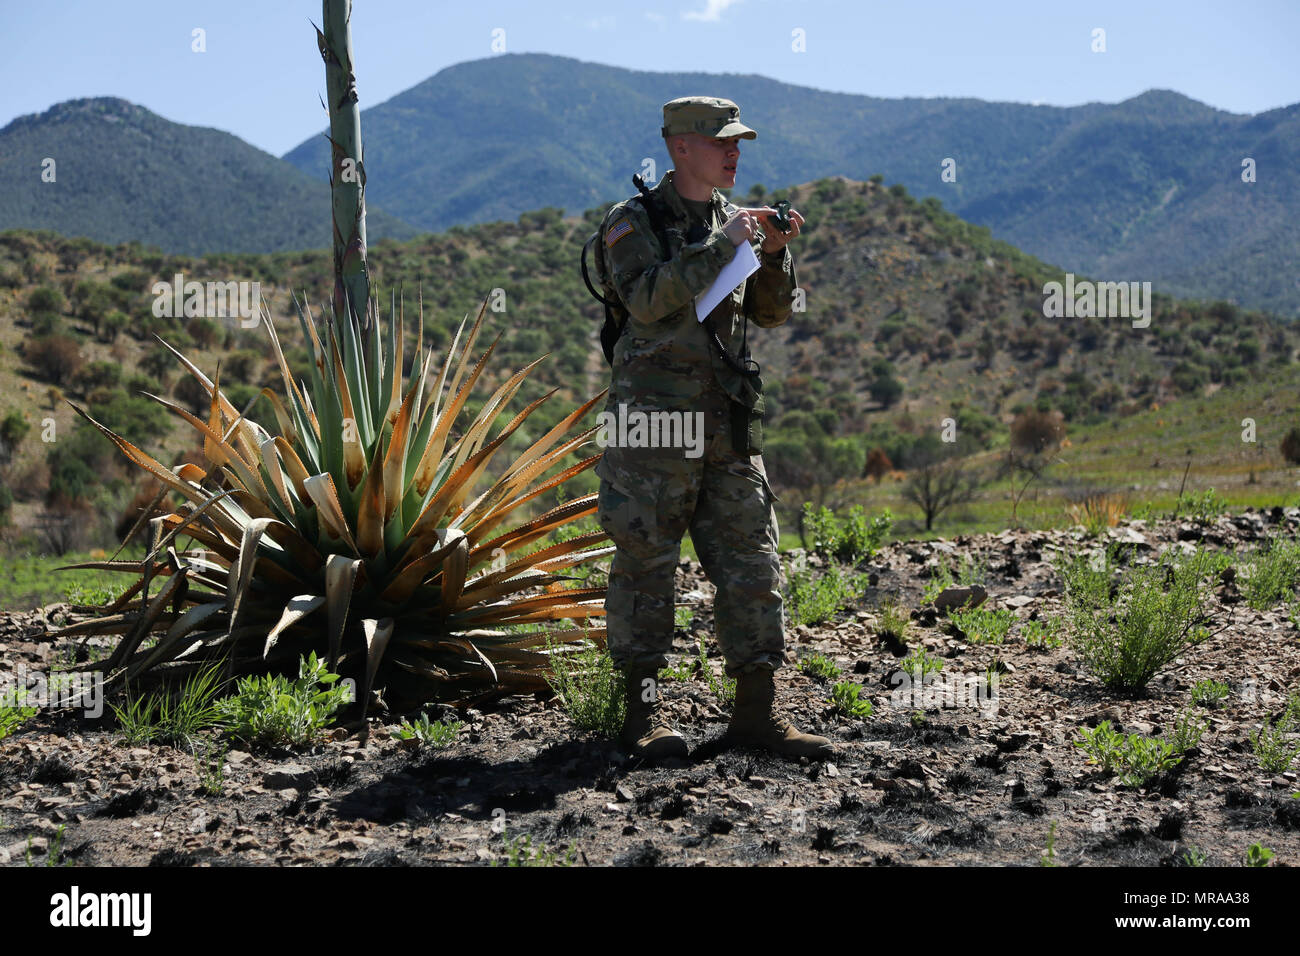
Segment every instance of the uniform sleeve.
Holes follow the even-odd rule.
[[[713,230],[700,242],[683,245],[673,260],[661,261],[659,249],[648,216],[638,203],[630,203],[612,215],[606,234],[605,253],[611,279],[620,298],[632,318],[644,323],[653,323],[667,318],[691,302],[693,298],[708,288],[735,253],[735,246],[720,229]]]
[[[793,293],[798,284],[792,255],[787,244],[779,253],[769,254],[757,249],[761,268],[749,278],[744,303],[745,314],[758,326],[769,328],[784,324],[792,315]]]

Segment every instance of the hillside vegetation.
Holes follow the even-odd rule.
[[[1295,389],[1297,330],[1290,324],[1224,303],[1181,302],[1157,295],[1147,328],[1134,329],[1129,318],[1048,319],[1043,316],[1043,287],[1063,274],[948,213],[933,198],[917,202],[900,184],[886,188],[878,177],[868,182],[828,179],[771,194],[756,188],[744,202],[790,197],[809,221],[794,250],[808,309],[777,330],[752,330],[770,396],[766,461],[785,531],[795,533],[801,502],[889,506],[907,531],[923,529],[926,515],[903,496],[910,478],[932,467],[982,475],[972,497],[934,515],[934,528],[950,531],[1004,526],[1013,514],[1011,495],[1030,477],[1016,520],[1047,524],[1068,520],[1069,505],[1106,491],[1138,500],[1177,498],[1191,451],[1187,490],[1214,488],[1240,504],[1278,504],[1294,495],[1294,474],[1279,447],[1300,416]],[[241,403],[253,401],[263,384],[277,390],[264,331],[213,318],[156,318],[151,287],[180,273],[190,280],[258,280],[293,364],[307,361],[289,290],[319,303],[331,290],[329,255],[324,251],[185,257],[125,244],[114,247],[42,233],[0,233],[0,379],[7,399],[0,410],[1,494],[11,547],[29,551],[111,545],[133,499],[143,505],[149,494],[128,484],[110,443],[76,418],[64,397],[170,464],[193,454],[189,427],[139,393],[162,394],[202,412],[194,383],[154,335],[189,353]],[[543,425],[604,386],[609,376],[595,338],[602,312],[580,283],[577,253],[604,211],[599,206],[571,219],[555,208],[404,242],[380,241],[371,248],[372,273],[382,304],[400,304],[408,332],[408,362],[423,299],[424,342],[443,350],[461,319],[490,294],[502,311],[490,313],[491,331],[502,336],[486,375],[494,381],[547,352],[516,403],[560,391],[538,414]],[[1036,422],[1047,429],[1035,455],[1052,463],[1037,473],[1006,469],[1014,429]],[[258,398],[251,415],[274,424],[266,401]],[[1255,441],[1242,441],[1245,418],[1252,418]],[[594,490],[595,478],[582,475],[577,489]]]
[[[115,243],[136,240],[176,253],[199,254],[238,250],[267,251],[330,247],[329,186],[226,132],[174,123],[123,99],[104,97],[63,102],[40,114],[17,118],[0,132],[0,176],[8,186],[0,195],[0,228],[51,229],[62,235]],[[371,237],[411,238],[419,230],[373,207],[367,218]]]

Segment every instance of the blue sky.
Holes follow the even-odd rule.
[[[492,55],[493,30],[503,29],[507,53],[544,52],[641,70],[755,73],[798,85],[878,96],[954,96],[1060,105],[1120,101],[1150,88],[1168,88],[1232,113],[1255,113],[1300,101],[1300,1],[1276,0],[1240,5],[1220,2],[1019,2],[936,0],[705,0],[580,2],[424,0],[355,0],[353,30],[361,104],[373,106],[452,64]],[[0,124],[75,97],[111,95],[129,99],[173,121],[224,129],[278,156],[323,128],[323,70],[309,21],[320,22],[321,0],[0,0],[0,31],[9,41],[0,64]],[[206,53],[192,52],[192,29],[206,31]],[[1105,30],[1105,53],[1091,52],[1095,28]],[[803,30],[806,52],[792,51],[793,31]]]

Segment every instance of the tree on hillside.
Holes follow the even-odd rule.
[[[1039,480],[1047,468],[1054,463],[1065,436],[1064,416],[1059,411],[1031,408],[1020,413],[1012,422],[1008,450],[1003,463],[1003,473],[1010,476],[1012,487],[1012,525],[1018,525],[1018,507],[1029,486]]]
[[[1283,438],[1280,444],[1280,450],[1285,460],[1292,464],[1300,465],[1300,427],[1292,427]]]
[[[909,452],[907,461],[908,475],[902,489],[903,498],[920,508],[924,516],[926,531],[932,530],[934,521],[951,506],[972,501],[986,478],[980,470],[965,463],[958,457],[960,452],[955,443],[946,443],[931,434],[919,439]]]
[[[64,334],[53,334],[30,341],[25,345],[24,356],[44,381],[60,386],[67,384],[80,369],[84,363],[80,347],[76,340]]]

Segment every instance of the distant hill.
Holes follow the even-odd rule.
[[[423,229],[512,218],[527,210],[553,205],[572,213],[625,196],[645,156],[666,162],[658,132],[662,104],[675,96],[707,92],[735,99],[760,139],[743,145],[736,189],[760,183],[773,188],[831,175],[862,179],[878,172],[920,197],[936,196],[952,211],[1046,261],[1103,279],[1148,280],[1168,294],[1228,301],[1293,317],[1300,315],[1300,288],[1292,265],[1300,255],[1300,104],[1249,117],[1217,110],[1170,91],[1150,91],[1125,102],[1064,108],[962,99],[886,99],[821,91],[752,75],[640,72],[543,54],[511,54],[454,65],[362,114],[371,201]],[[283,157],[310,176],[326,176],[328,145],[317,135]],[[945,158],[956,160],[957,182],[941,182],[940,167]],[[1241,182],[1241,161],[1256,160],[1257,182]]]
[[[1295,477],[1277,450],[1283,435],[1300,422],[1296,356],[1300,325],[1224,303],[1187,302],[1156,295],[1147,328],[1134,328],[1129,318],[1045,318],[1042,289],[1062,272],[948,213],[934,197],[919,201],[900,186],[833,178],[739,200],[789,198],[808,214],[808,229],[794,242],[799,282],[808,307],[778,329],[749,329],[768,397],[766,464],[787,529],[801,502],[847,486],[864,501],[868,457],[879,450],[893,469],[912,469],[947,417],[956,424],[956,452],[979,464],[1005,452],[1012,418],[1030,408],[1061,415],[1083,465],[1058,470],[1069,482],[1114,490],[1178,481],[1190,454],[1193,487],[1232,480],[1236,502],[1260,503],[1295,494]],[[314,308],[331,293],[329,251],[190,257],[149,252],[131,244],[113,247],[41,233],[0,233],[0,395],[0,424],[13,413],[33,427],[0,475],[14,494],[14,524],[29,528],[57,480],[77,494],[94,494],[101,515],[117,515],[131,488],[119,485],[118,453],[79,423],[60,396],[68,395],[172,465],[192,444],[191,429],[136,395],[141,389],[189,403],[196,398],[177,362],[156,343],[154,332],[188,353],[210,374],[221,361],[223,385],[242,408],[262,385],[283,388],[269,364],[264,330],[152,316],[150,287],[178,272],[204,280],[257,279],[292,360],[300,370],[306,360],[288,290],[304,294]],[[530,211],[514,222],[488,223],[372,245],[370,263],[375,289],[385,307],[400,284],[411,347],[421,290],[426,344],[443,350],[460,320],[496,288],[505,291],[505,312],[489,313],[485,333],[503,336],[485,373],[485,390],[470,399],[471,415],[505,374],[549,352],[519,393],[518,406],[558,387],[560,391],[529,423],[541,429],[608,383],[610,375],[596,340],[602,311],[582,287],[577,254],[603,212],[596,206],[581,217],[564,218],[556,207]],[[992,486],[980,520],[1005,520],[1005,486]],[[59,442],[44,444],[37,430],[46,416],[57,419]],[[1242,441],[1245,417],[1255,422],[1257,442]],[[1066,489],[1043,488],[1058,509]],[[592,490],[595,479],[583,474],[573,490]],[[275,425],[263,401],[253,416]]]
[[[123,99],[95,98],[65,102],[37,115],[20,117],[0,131],[0,228],[46,229],[112,243],[134,240],[178,253],[257,252],[325,248],[330,246],[328,186],[228,133],[174,123]],[[369,237],[411,238],[420,231],[372,206],[368,211]],[[47,157],[55,159],[56,182],[42,182],[42,162]]]

